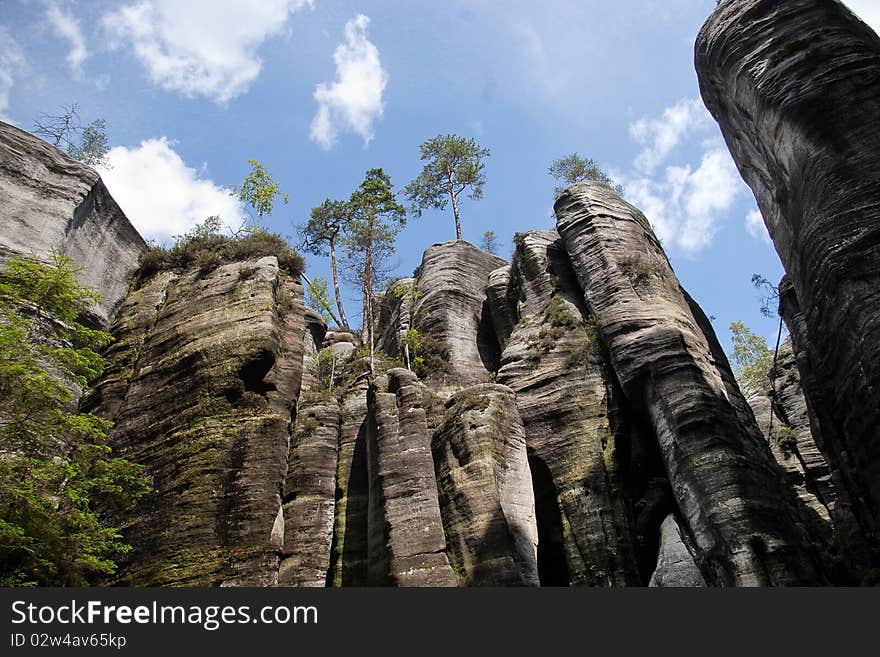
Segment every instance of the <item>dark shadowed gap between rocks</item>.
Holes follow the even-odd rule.
[[[538,539],[537,556],[539,581],[542,587],[567,587],[571,584],[567,560],[565,555],[564,536],[561,513],[557,502],[558,492],[553,482],[552,474],[544,461],[529,452],[528,459],[534,492],[536,521],[538,530]]]
[[[352,458],[351,471],[347,491],[348,502],[346,509],[345,540],[342,553],[342,569],[341,586],[363,586],[367,584],[368,521],[367,504],[369,493],[369,481],[366,445],[367,427],[368,417],[359,429]]]
[[[501,363],[502,350],[497,337],[491,317],[491,308],[489,300],[487,298],[483,304],[477,334],[477,345],[480,358],[485,369],[489,372],[497,373]]]

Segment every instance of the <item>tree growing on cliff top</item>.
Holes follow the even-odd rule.
[[[374,297],[376,289],[381,285],[382,265],[395,251],[396,236],[406,223],[406,209],[397,202],[390,178],[380,167],[367,171],[365,178],[350,198],[350,217],[345,243],[347,271],[351,277],[360,284],[363,297],[363,323],[362,334],[365,344],[369,346],[371,358],[374,350]]]
[[[105,120],[98,117],[83,127],[78,113],[80,107],[75,103],[61,107],[61,113],[57,115],[42,114],[34,124],[34,134],[40,136],[59,148],[63,148],[71,157],[89,166],[107,166],[106,157],[109,151]]]
[[[771,385],[769,374],[773,366],[773,353],[768,347],[764,338],[754,333],[741,322],[736,321],[729,324],[732,335],[733,349],[731,356],[734,374],[740,384],[746,387],[753,392],[762,393]]]
[[[451,134],[437,136],[426,141],[420,145],[420,159],[426,162],[421,173],[404,188],[404,193],[411,206],[411,210],[416,216],[420,216],[424,210],[431,208],[444,210],[450,200],[452,204],[457,240],[462,239],[459,205],[458,199],[461,193],[470,189],[469,198],[476,200],[482,198],[482,189],[485,182],[483,158],[490,156],[490,150],[477,145],[474,140]]]
[[[497,236],[495,232],[491,230],[484,232],[480,247],[485,251],[494,255],[497,255],[499,244]]]
[[[302,248],[315,255],[324,256],[329,254],[335,299],[342,326],[348,327],[349,323],[344,308],[340,292],[336,248],[340,240],[348,229],[351,218],[351,205],[347,202],[327,199],[319,206],[312,208],[309,221],[297,229],[302,241]]]
[[[250,159],[251,171],[244,179],[241,186],[232,186],[230,194],[248,205],[251,212],[251,226],[243,225],[240,231],[250,231],[263,230],[262,225],[263,218],[272,214],[276,198],[280,197],[284,204],[289,203],[289,195],[280,190],[280,186],[272,177],[261,162],[255,159]]]
[[[101,298],[93,290],[79,286],[75,278],[79,268],[67,257],[55,253],[49,265],[27,258],[11,258],[0,278],[0,480],[0,585],[32,585],[57,586],[84,585],[92,575],[113,573],[116,557],[130,550],[109,517],[130,508],[149,488],[141,466],[113,456],[106,442],[111,423],[96,416],[70,409],[73,385],[83,388],[103,371],[105,363],[98,351],[111,340],[107,333],[85,327],[78,318]]]
[[[556,186],[554,192],[556,197],[560,196],[566,186],[589,180],[606,183],[613,187],[616,193],[621,195],[624,189],[613,180],[599,165],[595,160],[582,158],[576,152],[564,157],[553,161],[549,168],[550,175],[562,182],[564,186]]]

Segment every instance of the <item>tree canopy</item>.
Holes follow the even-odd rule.
[[[730,324],[730,329],[732,333],[733,349],[731,357],[734,374],[739,382],[754,392],[762,392],[770,387],[771,381],[769,377],[773,364],[774,354],[768,347],[764,338],[754,333],[741,322],[735,321]]]
[[[57,115],[42,114],[34,124],[34,133],[44,138],[55,146],[63,149],[72,157],[87,165],[94,167],[107,165],[107,156],[109,149],[105,120],[97,117],[83,127],[79,115],[79,106],[75,103],[61,107],[61,113]]]
[[[107,333],[81,325],[79,318],[101,296],[76,282],[77,267],[68,257],[55,253],[49,265],[32,258],[12,258],[0,278],[0,482],[0,585],[84,585],[94,575],[112,573],[116,566],[113,560],[130,549],[111,520],[114,514],[129,508],[150,489],[140,466],[113,456],[105,438],[112,424],[96,416],[69,409],[75,387],[81,388],[104,371],[105,361],[98,351],[111,340]]]
[[[618,194],[622,194],[623,190],[621,186],[615,183],[611,177],[605,172],[595,160],[582,158],[576,152],[564,157],[553,161],[549,168],[549,174],[567,186],[579,182],[589,180],[606,183],[613,187]],[[554,191],[557,198],[564,190],[564,186],[557,186]]]
[[[348,320],[343,305],[340,292],[336,248],[340,239],[350,226],[352,207],[349,202],[326,199],[320,206],[312,208],[308,222],[298,228],[304,249],[316,255],[323,256],[329,253],[336,303],[342,325],[348,327]]]
[[[251,166],[251,171],[244,179],[241,186],[232,186],[232,195],[248,205],[257,215],[253,218],[255,227],[259,227],[261,220],[272,213],[276,199],[279,196],[286,205],[289,201],[289,195],[280,191],[280,186],[272,177],[261,162],[255,159],[251,159],[247,161]]]
[[[482,198],[485,180],[483,159],[491,155],[489,149],[481,147],[473,140],[451,134],[435,136],[420,145],[420,159],[426,163],[421,173],[404,188],[404,195],[411,205],[411,210],[416,216],[420,216],[424,210],[431,208],[444,210],[448,202],[452,203],[456,232],[456,239],[461,241],[462,237],[458,198],[461,193],[469,189],[469,197],[476,200]]]

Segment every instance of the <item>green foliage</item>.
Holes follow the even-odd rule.
[[[497,254],[499,243],[496,233],[492,230],[488,230],[483,233],[481,245],[482,250],[492,254]]]
[[[777,435],[777,442],[785,458],[789,458],[797,451],[797,436],[792,428],[786,425],[783,425],[779,427]]]
[[[769,373],[773,364],[773,352],[768,348],[764,338],[755,334],[741,322],[736,321],[729,324],[732,335],[733,349],[731,356],[734,374],[741,385],[755,392],[762,392],[770,387]]]
[[[404,188],[404,194],[411,206],[411,210],[416,216],[420,216],[424,210],[431,208],[442,210],[446,208],[448,201],[452,201],[456,224],[457,239],[461,239],[457,201],[460,194],[469,189],[469,198],[476,200],[482,198],[483,186],[486,181],[484,173],[485,165],[482,159],[490,156],[490,150],[477,145],[473,139],[468,139],[452,134],[434,136],[420,145],[420,159],[426,163],[419,175]]]
[[[336,241],[347,227],[351,213],[351,207],[348,202],[326,199],[321,205],[311,209],[309,221],[298,228],[298,233],[302,240],[302,248],[315,255],[326,256],[328,251],[328,246]]]
[[[567,305],[563,299],[558,296],[554,296],[548,306],[545,313],[546,320],[551,326],[571,329],[579,326],[580,320],[569,310]]]
[[[649,258],[641,254],[633,254],[620,259],[618,263],[619,268],[626,274],[634,286],[642,284],[650,284],[652,276],[659,275],[661,268],[656,262],[652,262]]]
[[[70,155],[84,164],[95,167],[105,163],[106,156],[109,151],[108,139],[106,133],[106,123],[104,119],[98,117],[88,124],[81,132],[79,142],[71,145],[67,150]]]
[[[96,416],[67,410],[73,396],[67,385],[74,383],[82,387],[101,374],[106,363],[97,351],[110,342],[109,334],[83,326],[77,319],[101,296],[75,282],[79,268],[67,257],[55,253],[48,266],[33,259],[12,258],[0,278],[0,585],[83,585],[93,575],[111,573],[116,568],[113,559],[130,549],[110,522],[111,516],[131,507],[149,489],[140,466],[112,456],[105,439],[112,424]]]
[[[240,187],[233,186],[231,194],[247,204],[256,212],[255,222],[258,226],[262,218],[272,213],[276,197],[280,197],[286,205],[289,201],[288,194],[281,192],[279,184],[273,180],[272,176],[257,159],[247,160],[252,168],[250,173],[243,181]]]
[[[579,182],[589,180],[606,183],[614,188],[619,195],[623,193],[622,187],[614,182],[595,160],[582,158],[576,152],[570,155],[553,161],[549,168],[550,175],[559,180],[566,186]],[[565,187],[557,186],[554,193],[557,197],[563,192]]]
[[[139,285],[160,271],[182,272],[197,269],[204,275],[223,264],[269,256],[277,256],[280,268],[297,279],[304,269],[304,259],[280,236],[257,228],[243,235],[229,237],[220,233],[220,219],[213,215],[183,235],[177,237],[173,247],[152,247],[141,255],[135,278]]]
[[[418,345],[417,356],[412,359],[412,370],[418,377],[423,379],[431,375],[440,375],[449,373],[451,369],[449,361],[450,356],[448,347],[445,341],[430,333],[418,333]]]
[[[329,295],[328,290],[328,282],[326,278],[319,276],[315,276],[306,286],[306,305],[316,311],[326,322],[330,320],[331,316]]]
[[[107,164],[106,157],[109,150],[105,119],[96,118],[83,128],[78,114],[79,108],[76,102],[62,107],[60,115],[50,115],[44,114],[34,123],[34,134],[51,142],[54,146],[65,149],[70,156],[87,165],[95,167]]]
[[[570,350],[566,359],[565,367],[588,366],[595,356],[599,342],[599,337],[598,318],[594,315],[590,315],[582,324],[583,334],[577,344]]]

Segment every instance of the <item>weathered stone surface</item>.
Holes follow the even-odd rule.
[[[491,293],[493,312],[510,297],[518,301],[517,321],[507,337],[497,381],[515,390],[517,407],[524,424],[537,506],[539,534],[538,559],[542,585],[622,586],[640,584],[633,543],[633,531],[618,453],[621,437],[615,433],[626,428],[613,424],[614,382],[581,291],[557,233],[537,230],[520,237],[512,269],[504,278],[515,281],[514,293]],[[630,436],[622,436],[622,449],[627,450]],[[501,279],[500,269],[492,274]]]
[[[457,579],[448,561],[431,450],[431,435],[428,429],[423,402],[426,390],[413,373],[405,369],[392,369],[374,381],[368,393],[369,421],[367,436],[368,470],[370,481],[368,534],[369,576],[372,584],[403,586],[457,586]]]
[[[416,284],[415,279],[411,278],[401,278],[391,283],[379,303],[379,310],[375,330],[377,348],[392,356],[402,355],[404,347],[403,340],[412,323],[411,311],[413,310],[411,287]]]
[[[484,290],[489,273],[506,263],[501,259],[480,250],[463,240],[434,244],[425,251],[416,279],[416,286],[422,295],[415,306],[415,323],[418,330],[439,340],[448,349],[448,371],[445,379],[457,386],[463,386],[489,381],[491,372],[497,368],[500,351],[492,326]]]
[[[122,564],[116,578],[119,583],[141,585],[275,585],[284,533],[281,497],[287,463],[291,411],[299,392],[303,355],[304,312],[301,286],[280,272],[274,256],[223,266],[204,276],[194,271],[180,276],[157,276],[140,292],[130,296],[126,307],[112,327],[120,348],[113,358],[113,379],[100,387],[90,406],[116,423],[108,439],[118,454],[145,466],[154,489],[124,528],[125,539],[135,547]],[[256,271],[250,277],[239,278],[239,271],[246,266]]]
[[[877,72],[880,68],[880,38],[836,0],[738,0],[722,3],[703,26],[696,43],[695,56],[703,99],[718,123],[742,175],[752,189],[802,310],[804,329],[821,401],[836,432],[822,435],[830,444],[826,450],[833,467],[842,474],[862,521],[876,527],[880,518],[880,429],[875,416],[880,404],[880,199],[880,97]]]
[[[332,395],[312,392],[303,392],[298,406],[288,459],[288,469],[284,490],[283,512],[284,516],[284,544],[277,584],[283,586],[323,587],[328,583],[334,522],[340,409],[338,401]]]
[[[504,350],[510,335],[518,321],[516,306],[517,306],[517,299],[510,299],[511,287],[511,265],[506,265],[493,271],[489,275],[486,287],[486,296],[489,303],[491,317],[500,349]]]
[[[857,583],[871,574],[872,562],[878,561],[877,548],[870,536],[877,536],[874,519],[863,502],[854,506],[852,499],[865,500],[866,494],[856,478],[842,476],[841,467],[850,467],[844,442],[829,410],[827,391],[820,383],[810,356],[811,348],[805,323],[796,295],[788,277],[784,276],[779,285],[780,303],[779,311],[790,331],[791,348],[796,364],[798,381],[803,393],[804,409],[807,415],[811,438],[825,458],[830,470],[830,483],[818,477],[816,482],[828,508],[834,527],[834,541],[840,552],[840,561],[835,573],[836,583]],[[784,409],[794,417],[801,417],[802,409],[790,401]],[[798,435],[798,447],[802,445],[803,430]],[[792,423],[802,426],[804,420]],[[790,377],[795,373],[787,368]]]
[[[512,585],[535,586],[539,584],[536,550],[538,536],[524,430],[516,408],[514,392],[505,386],[484,384],[468,388],[450,397],[445,421],[434,433],[432,444],[442,516],[452,564],[463,585]]]
[[[97,322],[106,326],[126,292],[131,274],[137,266],[138,257],[148,247],[110,195],[97,173],[39,138],[0,121],[0,263],[12,256],[35,254],[39,257],[48,257],[53,249],[70,257],[85,268],[79,281],[98,290],[106,299],[93,311]]]
[[[813,555],[804,547],[805,539],[776,465],[752,417],[744,414],[745,402],[727,382],[733,378],[708,341],[643,213],[621,200],[607,184],[586,182],[568,187],[555,204],[558,229],[610,357],[611,363],[631,407],[646,419],[655,432],[673,491],[703,575],[708,583],[725,585],[806,584],[820,581]]]
[[[693,557],[685,544],[680,530],[674,516],[669,514],[661,526],[661,539],[656,568],[649,583],[650,587],[705,587],[706,583],[694,561]]]
[[[367,433],[367,392],[369,383],[366,376],[361,376],[343,393],[340,405],[340,419],[335,504],[334,536],[331,560],[331,581],[333,586],[365,586],[369,584],[367,573],[368,557],[367,549],[369,484],[367,469],[366,437]]]

